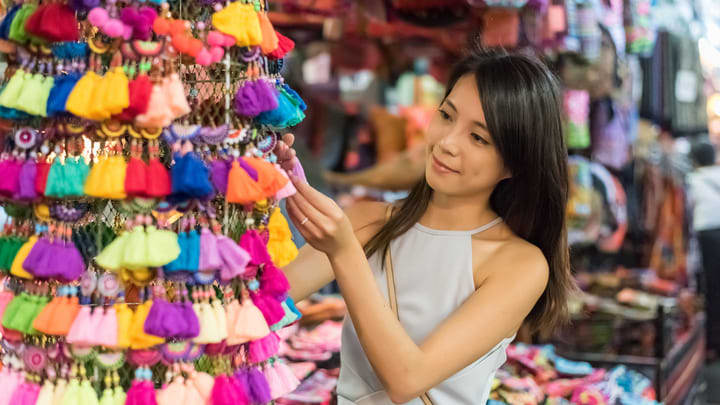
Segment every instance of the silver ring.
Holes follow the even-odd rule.
[[[304,225],[309,219],[310,218],[306,217],[300,222],[300,225]]]

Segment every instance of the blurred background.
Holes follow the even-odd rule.
[[[508,352],[508,362],[498,373],[492,393],[492,404],[687,404],[720,403],[720,274],[720,172],[716,165],[720,128],[720,1],[712,0],[272,0],[271,19],[277,30],[296,41],[296,49],[284,60],[283,75],[308,103],[307,119],[295,129],[296,148],[310,182],[346,207],[360,200],[397,201],[423,175],[424,129],[443,96],[445,77],[469,40],[538,56],[554,70],[562,82],[565,128],[571,172],[571,193],[568,214],[573,271],[584,293],[572,305],[573,325],[553,336],[521,335]],[[335,285],[330,285],[300,306],[305,315],[302,325],[286,330],[282,352],[305,382],[279,404],[330,403],[339,365],[340,322],[346,310]],[[298,246],[304,242],[299,234],[294,234]]]

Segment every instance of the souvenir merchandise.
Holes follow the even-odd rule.
[[[127,1],[62,1],[12,4],[0,25],[14,48],[0,93],[0,117],[8,123],[0,159],[0,195],[9,219],[0,236],[0,321],[2,328],[1,403],[133,405],[206,404],[266,404],[294,390],[300,383],[279,355],[279,332],[301,317],[288,293],[290,285],[279,267],[289,264],[298,252],[278,203],[297,191],[273,154],[279,131],[303,120],[305,103],[279,76],[280,59],[292,49],[292,41],[276,32],[267,15],[267,4],[259,1]]]

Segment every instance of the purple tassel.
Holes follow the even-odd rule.
[[[238,158],[238,162],[240,167],[256,182],[258,181],[259,177],[257,170],[245,162],[243,158]]]
[[[18,197],[19,199],[32,200],[38,196],[35,187],[35,181],[37,173],[37,165],[34,159],[29,159],[24,162],[21,168],[19,176],[19,188]]]
[[[209,272],[213,272],[221,267],[223,263],[217,244],[217,237],[208,228],[204,228],[201,230],[200,241],[200,248],[199,265],[198,267],[199,271]]]
[[[72,243],[63,244],[63,246],[58,249],[64,251],[63,257],[66,259],[64,273],[58,273],[56,278],[64,282],[71,282],[77,280],[81,277],[85,270],[84,262],[80,253],[76,246]]]
[[[228,179],[231,162],[227,160],[223,159],[216,159],[210,163],[211,180],[217,192],[222,194],[226,194],[227,190]]]
[[[260,103],[255,92],[255,87],[251,81],[247,81],[238,90],[235,96],[234,102],[235,106],[235,110],[238,115],[250,117],[254,117],[258,115],[262,112]]]
[[[258,405],[265,404],[273,400],[268,383],[262,372],[256,368],[250,368],[247,375],[247,379],[249,390],[249,396],[253,404]]]
[[[258,79],[254,84],[255,93],[262,112],[275,110],[278,106],[278,94],[274,87],[269,84],[266,80]]]

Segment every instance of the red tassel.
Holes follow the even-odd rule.
[[[47,6],[46,10],[41,17],[41,24],[39,28],[39,35],[44,37],[53,42],[71,42],[78,41],[79,37],[78,22],[73,11],[68,5],[60,3],[52,3]]]
[[[127,165],[125,181],[125,190],[127,195],[134,196],[143,196],[147,195],[148,170],[148,166],[142,159],[135,157],[131,157]]]
[[[148,76],[149,75],[143,73],[139,75],[129,83],[128,87],[129,95],[129,105],[121,113],[117,115],[117,118],[124,121],[132,121],[137,115],[144,114],[147,112],[153,85]]]
[[[147,195],[151,197],[164,197],[170,195],[171,191],[171,184],[170,175],[166,167],[159,161],[157,157],[150,158],[147,170],[147,184],[146,189]]]
[[[294,48],[295,44],[291,39],[287,37],[276,31],[277,36],[279,41],[277,49],[276,49],[268,55],[272,58],[279,59],[283,58],[284,56]]]
[[[37,171],[35,181],[35,189],[38,195],[44,195],[48,176],[50,170],[51,164],[44,159],[37,163]]]
[[[49,6],[43,5],[38,7],[32,15],[26,20],[25,25],[25,31],[31,34],[39,37],[42,36],[42,21],[43,15]]]

